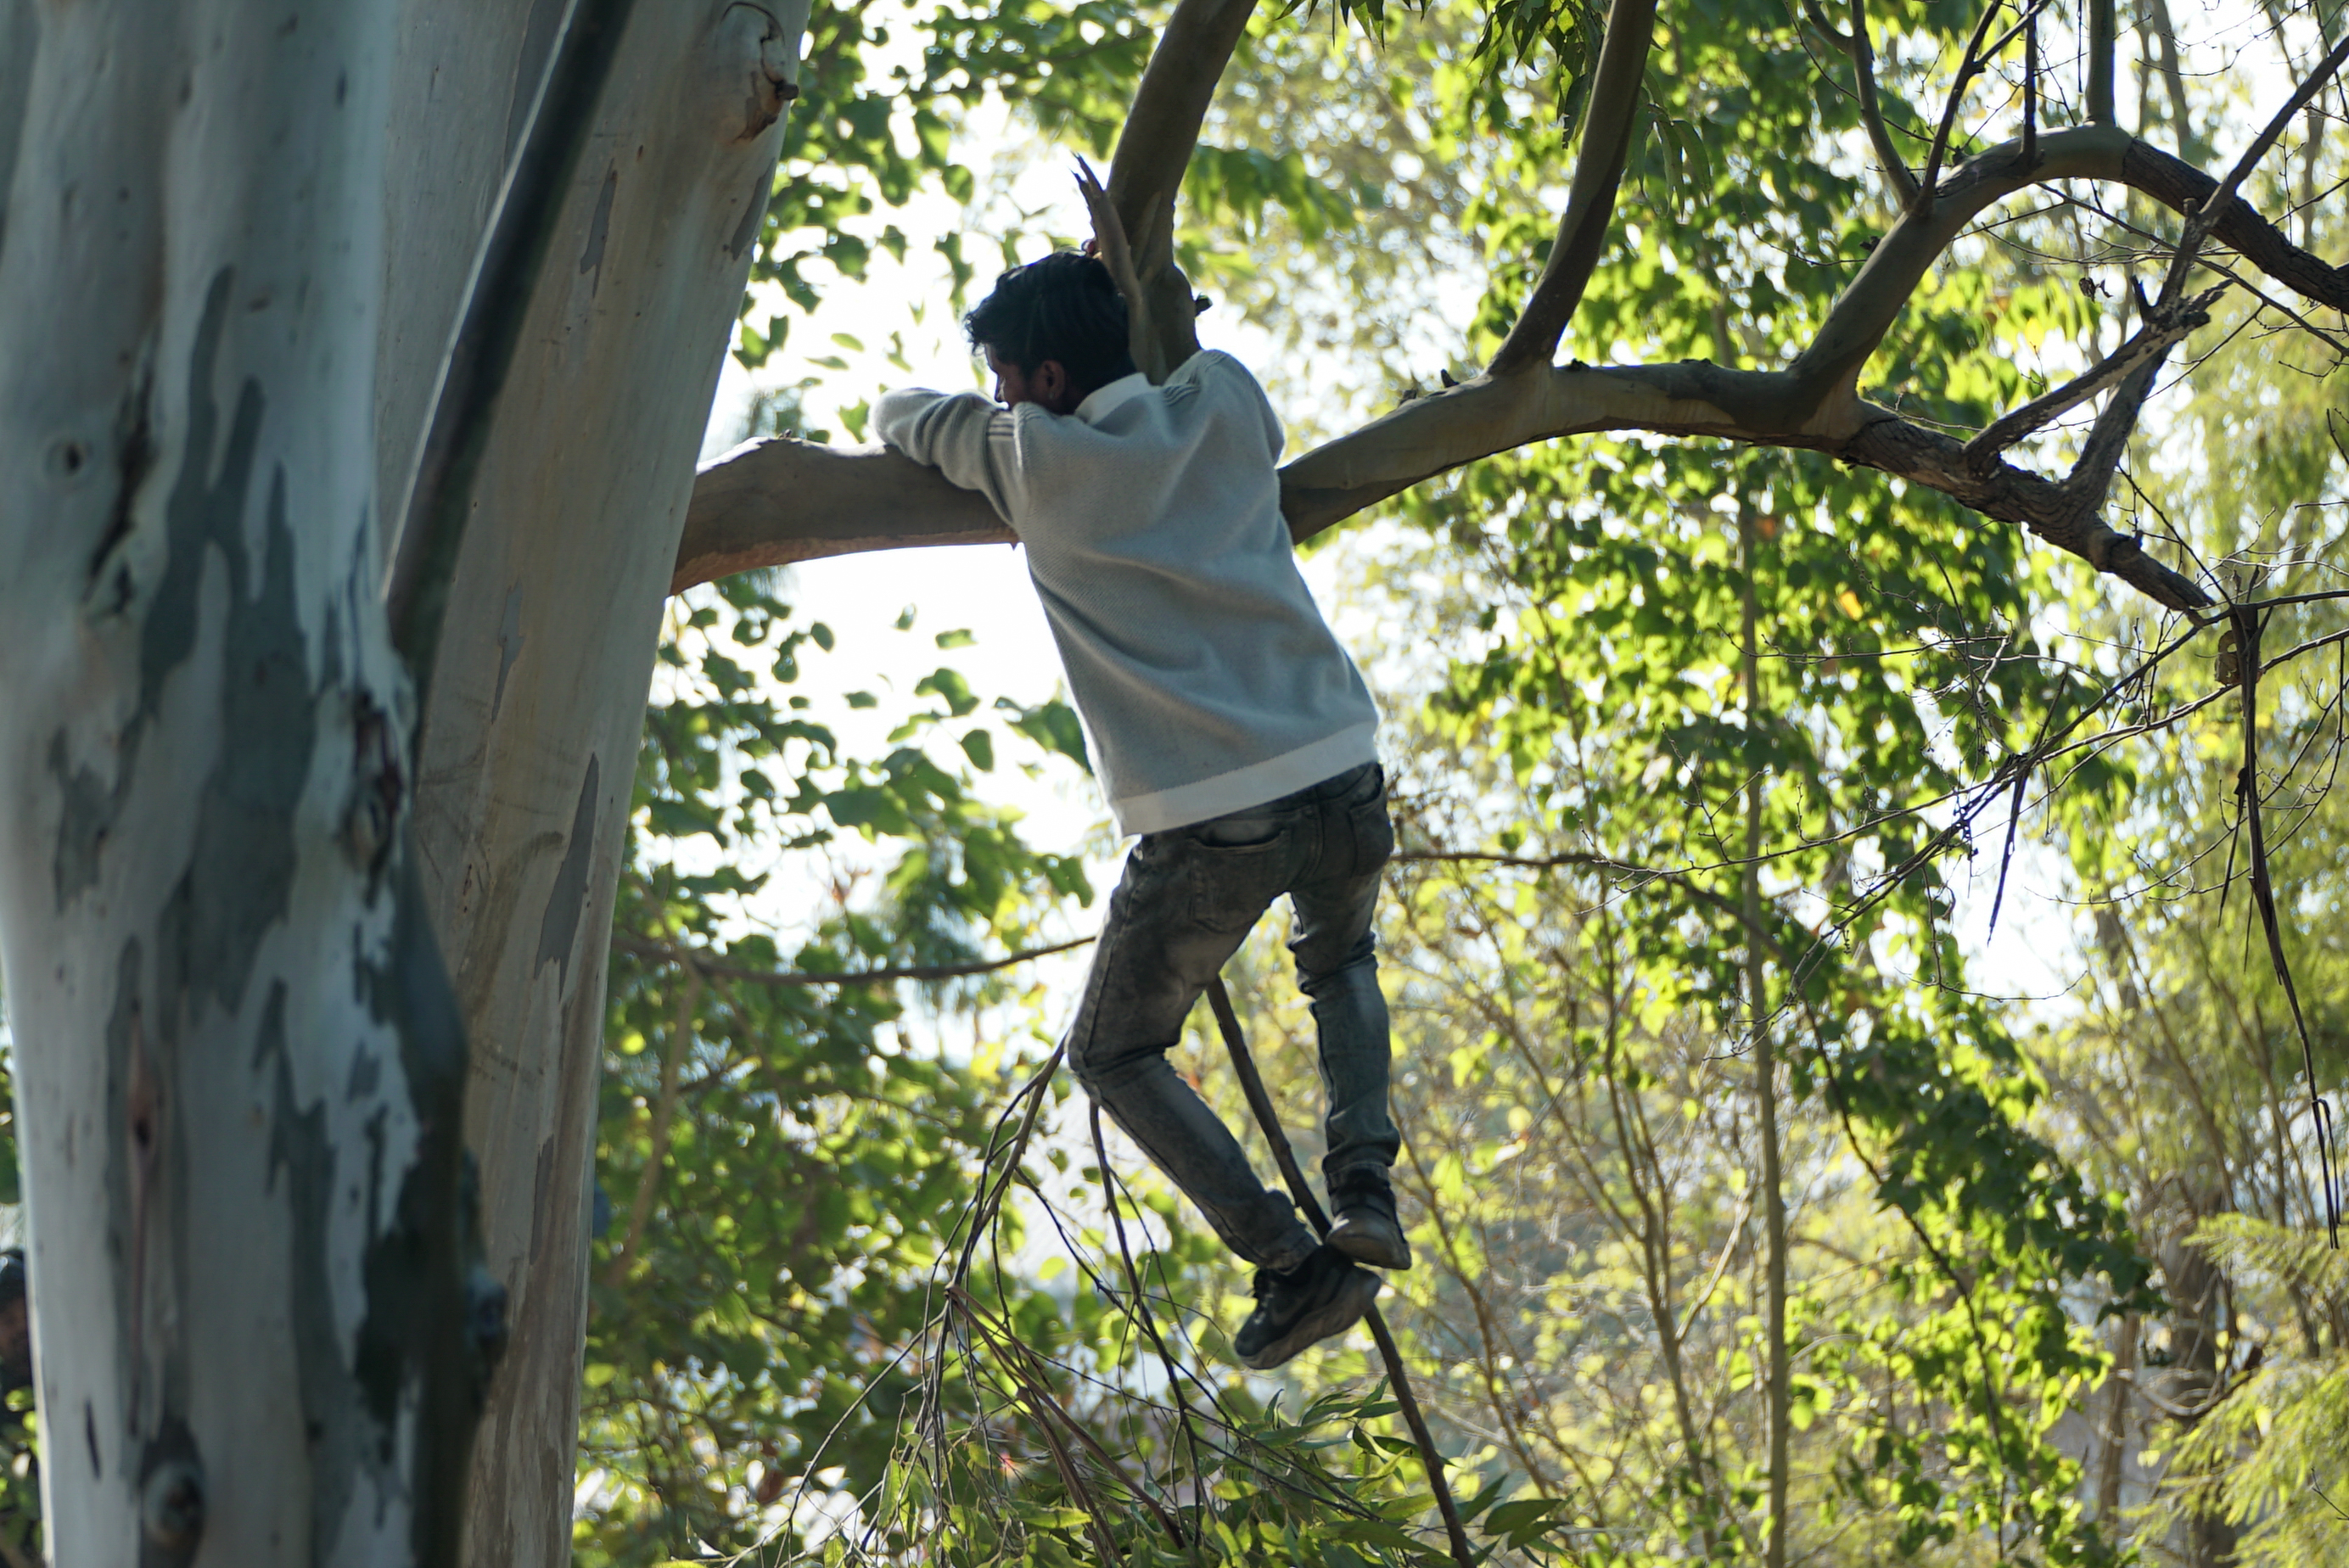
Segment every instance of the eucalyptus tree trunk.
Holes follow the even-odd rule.
[[[380,518],[373,427],[389,47],[386,9],[365,0],[189,0],[170,8],[90,1],[0,12],[15,95],[0,108],[0,147],[14,141],[0,268],[0,912],[36,1303],[49,1555],[60,1564],[402,1563],[449,1561],[482,1367],[468,1335],[459,1125],[464,1045],[406,841],[405,687],[376,590]]]
[[[502,397],[451,595],[422,737],[416,830],[421,875],[473,1048],[464,1123],[480,1159],[487,1267],[509,1293],[512,1330],[475,1452],[465,1560],[482,1568],[554,1568],[568,1561],[581,1354],[585,1323],[588,1197],[610,920],[657,640],[701,437],[750,264],[796,77],[808,0],[666,0],[636,7]],[[411,0],[395,79],[398,100],[419,110],[398,122],[384,191],[388,251],[378,423],[385,482],[405,476],[496,184],[518,141],[564,7],[556,0]]]
[[[498,1284],[511,1293],[514,1335],[473,1454],[468,1560],[501,1567],[565,1561],[585,1296],[586,1193],[607,927],[656,636],[698,445],[792,98],[807,0],[645,5],[625,39],[499,407],[451,597],[419,759],[379,600],[383,560],[484,232],[569,9],[566,0],[194,0],[160,18],[119,3],[58,8],[0,0],[0,628],[12,677],[0,732],[0,943],[17,1047],[55,1561],[145,1563],[452,1563]],[[487,1267],[464,1253],[460,1130],[479,1153]]]

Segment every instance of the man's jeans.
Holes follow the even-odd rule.
[[[1368,763],[1310,788],[1247,810],[1140,839],[1113,892],[1080,1008],[1067,1037],[1069,1063],[1091,1097],[1188,1196],[1234,1253],[1260,1266],[1292,1269],[1317,1245],[1287,1196],[1265,1187],[1232,1134],[1167,1062],[1192,1006],[1274,900],[1288,892],[1296,916],[1290,948],[1317,1026],[1325,1102],[1325,1183],[1362,1166],[1391,1167],[1401,1146],[1387,1107],[1390,1055],[1387,1011],[1377,981],[1371,920],[1382,867],[1394,849],[1381,769]]]

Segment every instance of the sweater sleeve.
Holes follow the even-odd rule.
[[[948,395],[920,388],[894,390],[882,396],[874,408],[873,426],[883,441],[916,461],[937,469],[953,484],[983,493],[1006,522],[1014,522],[1026,500],[1026,488],[1018,456],[1012,414],[978,393]]]

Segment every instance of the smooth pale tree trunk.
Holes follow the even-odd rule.
[[[171,7],[91,1],[0,12],[5,78],[25,84],[0,120],[15,142],[0,271],[0,915],[27,1191],[50,1556],[60,1564],[384,1564],[449,1561],[481,1367],[466,1342],[458,1142],[463,1046],[406,842],[405,696],[379,603],[375,412],[390,13],[369,0],[186,0]]]
[[[491,1273],[509,1289],[512,1332],[475,1449],[466,1560],[481,1568],[554,1568],[567,1561],[586,1283],[588,1197],[610,919],[657,639],[701,437],[759,230],[797,68],[807,1],[661,0],[638,5],[585,151],[499,411],[450,603],[424,733],[416,833],[421,873],[474,1047],[465,1125],[481,1163],[484,1240]],[[516,145],[562,16],[559,0],[411,5],[403,26],[385,212],[389,233],[378,400],[383,474],[404,477],[496,181]]]
[[[419,1221],[456,1208],[457,1016],[421,913],[443,934],[477,1050],[464,1122],[480,1160],[490,1276],[511,1287],[514,1335],[476,1454],[469,1562],[552,1565],[565,1560],[585,1272],[585,1209],[608,922],[656,634],[698,449],[795,82],[806,0],[641,5],[600,112],[500,411],[450,610],[420,767],[410,767],[375,582],[479,244],[567,9],[562,0],[411,0],[406,6],[192,5],[159,25],[119,5],[47,11],[0,0],[0,627],[14,678],[0,724],[0,911],[19,1062],[58,1562],[447,1562],[449,1476],[481,1377],[450,1225]],[[413,873],[401,817],[407,779],[418,778]]]

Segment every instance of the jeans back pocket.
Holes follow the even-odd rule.
[[[1192,919],[1201,927],[1222,934],[1246,933],[1286,888],[1291,877],[1296,825],[1285,817],[1237,814],[1203,823],[1185,830]]]

